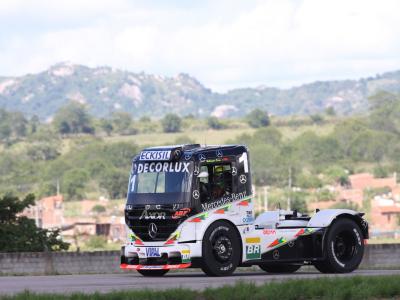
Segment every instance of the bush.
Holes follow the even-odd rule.
[[[209,128],[217,130],[223,129],[225,127],[223,123],[219,121],[220,120],[216,117],[212,116],[207,119],[207,123],[209,127]]]
[[[265,127],[270,125],[270,120],[267,112],[263,111],[259,109],[254,109],[254,110],[250,112],[247,116],[247,121],[250,126],[254,128]]]
[[[105,248],[106,248],[107,242],[106,238],[103,236],[90,236],[86,242],[85,243],[85,248],[87,248],[89,250],[101,250]]]
[[[161,122],[162,123],[163,131],[167,133],[179,132],[181,129],[182,121],[180,117],[178,115],[174,114],[169,114],[165,115]]]
[[[92,208],[92,212],[99,213],[101,213],[106,212],[106,208],[102,205],[98,204],[96,205]]]

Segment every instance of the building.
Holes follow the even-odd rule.
[[[62,227],[65,223],[63,211],[63,195],[56,195],[54,196],[46,197],[41,199],[37,201],[35,205],[28,208],[22,214],[35,220],[36,225],[39,227],[48,229],[51,228]]]

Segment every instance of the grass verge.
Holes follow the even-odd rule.
[[[120,291],[108,293],[83,294],[79,293],[68,295],[44,294],[37,294],[28,292],[24,292],[13,296],[4,296],[0,299],[7,300],[20,300],[24,299],[41,300],[86,300],[141,299],[139,300],[152,299],[162,300],[173,299],[193,299],[197,300],[208,299],[212,300],[261,299],[357,299],[391,299],[400,297],[400,275],[395,276],[368,277],[328,278],[323,278],[312,280],[307,279],[301,280],[291,280],[283,282],[273,282],[258,286],[251,283],[246,283],[240,282],[232,286],[226,286],[218,288],[210,288],[203,291],[195,291],[187,289],[171,289],[163,291],[146,290],[134,291]]]

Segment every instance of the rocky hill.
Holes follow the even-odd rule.
[[[187,74],[180,74],[175,77],[167,77],[142,73],[136,73],[105,67],[90,68],[85,66],[66,63],[59,63],[40,73],[16,77],[0,77],[0,107],[15,111],[21,111],[29,116],[36,115],[45,120],[50,119],[59,108],[70,101],[75,101],[86,104],[93,115],[104,117],[117,110],[129,112],[135,117],[145,116],[160,117],[169,111],[184,115],[191,114],[202,117],[212,114],[219,117],[229,117],[242,116],[255,108],[264,109],[275,115],[308,114],[319,112],[331,106],[339,113],[350,114],[366,110],[368,106],[367,98],[380,90],[400,93],[400,71],[390,72],[372,77],[357,80],[319,81],[287,89],[281,89],[270,87],[247,88],[231,90],[226,93],[216,93],[205,87],[196,79]]]

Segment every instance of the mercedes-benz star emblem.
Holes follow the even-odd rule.
[[[156,237],[158,229],[155,223],[150,223],[148,229],[148,233],[150,237],[154,239]]]

